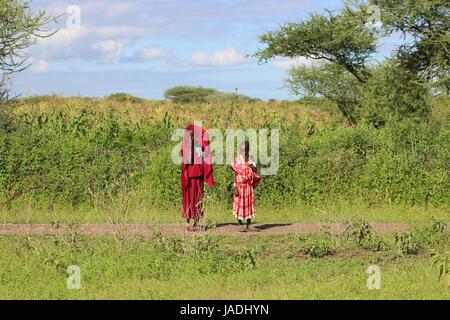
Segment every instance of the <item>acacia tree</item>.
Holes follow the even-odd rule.
[[[349,124],[356,124],[357,119],[356,112],[358,108],[357,93],[360,85],[364,84],[369,76],[368,65],[372,54],[376,52],[376,43],[379,36],[377,30],[366,26],[366,22],[360,14],[353,11],[348,7],[344,7],[343,11],[338,13],[327,11],[323,14],[311,14],[307,20],[296,23],[288,23],[276,31],[267,33],[260,36],[260,40],[266,47],[255,54],[261,62],[265,62],[277,56],[293,58],[298,57],[305,57],[319,62],[310,66],[302,66],[293,68],[289,73],[287,84],[293,93],[305,96],[321,96],[335,102]]]
[[[295,95],[302,95],[306,97],[313,97],[318,94],[323,97],[331,101],[335,101],[337,106],[350,125],[355,125],[357,120],[356,115],[359,108],[359,96],[360,86],[357,78],[348,72],[341,65],[332,63],[324,63],[307,67],[309,66],[299,66],[289,71],[289,77],[286,81],[288,86]]]
[[[266,46],[255,54],[260,62],[265,62],[278,56],[291,58],[304,57],[318,61],[311,66],[294,67],[289,73],[287,85],[294,93],[305,96],[320,96],[334,101],[350,124],[354,124],[360,119],[370,114],[369,121],[375,121],[377,125],[382,125],[389,117],[401,118],[409,116],[423,116],[427,114],[426,97],[429,93],[429,85],[448,83],[449,41],[448,9],[449,5],[447,0],[399,0],[391,1],[377,0],[358,1],[344,1],[343,8],[336,12],[325,11],[321,14],[313,14],[307,19],[298,23],[288,23],[278,30],[260,35],[260,42]],[[412,40],[404,44],[385,62],[377,64],[373,63],[373,57],[377,50],[377,42],[380,38],[388,36],[395,32],[402,32]],[[375,5],[380,9],[381,26],[377,27],[370,24],[374,12],[368,9]],[[383,99],[382,107],[377,102],[381,95]]]
[[[402,45],[396,53],[397,58],[403,67],[417,74],[418,78],[433,85],[444,85],[449,90],[450,58],[450,2],[445,0],[371,0],[370,4],[382,8],[382,12],[383,27],[387,34],[389,35],[395,32],[400,32],[406,37],[413,38],[412,42]]]
[[[177,86],[166,90],[165,94],[165,98],[172,100],[175,102],[181,102],[185,103],[190,102],[199,102],[204,101],[208,96],[219,93],[216,89],[210,88],[197,87],[181,86]]]
[[[23,51],[37,42],[39,38],[44,38],[52,35],[57,31],[51,31],[50,24],[56,21],[56,17],[49,16],[45,11],[33,12],[30,6],[30,1],[10,0],[0,0],[0,97],[0,105],[4,105],[10,98],[9,94],[11,78],[14,73],[22,71],[29,67],[28,59],[28,55]]]
[[[277,56],[287,57],[291,58],[298,57],[305,57],[310,59],[326,61],[340,65],[353,75],[360,82],[364,82],[366,75],[366,65],[370,57],[376,50],[376,46],[377,34],[375,30],[367,27],[361,17],[346,9],[344,14],[338,14],[327,10],[325,14],[311,14],[308,20],[297,23],[289,23],[274,32],[269,32],[260,36],[260,42],[266,45],[265,49],[261,50],[256,54],[261,61],[266,61]]]

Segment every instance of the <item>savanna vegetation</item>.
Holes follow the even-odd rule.
[[[333,235],[325,230],[319,234],[301,235],[267,236],[252,238],[195,236],[185,237],[163,237],[156,228],[152,239],[143,239],[127,234],[98,238],[80,236],[73,228],[52,237],[0,237],[0,294],[1,298],[94,299],[313,299],[449,299],[450,274],[448,266],[449,256],[442,253],[450,249],[448,239],[449,235],[441,221],[416,225],[412,232],[393,235],[380,235],[375,233],[364,220],[349,224],[345,232]],[[78,290],[67,290],[67,284],[73,272],[70,266],[77,266],[81,276]],[[381,277],[379,290],[367,288],[378,284],[370,280],[372,266],[378,266]]]
[[[432,215],[445,218],[449,204],[448,147],[449,137],[446,100],[435,98],[432,118],[427,123],[414,118],[407,121],[389,123],[381,129],[362,123],[355,126],[347,126],[342,115],[299,103],[230,101],[225,103],[179,104],[168,102],[147,101],[141,102],[83,98],[33,97],[18,101],[8,112],[3,113],[0,140],[0,163],[1,217],[3,221],[13,222],[81,219],[87,221],[106,221],[110,218],[119,221],[175,221],[179,214],[180,192],[179,188],[180,168],[171,162],[171,151],[178,141],[171,141],[172,131],[194,120],[201,120],[206,127],[224,130],[228,128],[276,128],[280,130],[280,166],[276,176],[267,176],[257,191],[257,208],[262,214],[271,212],[271,220],[310,220],[329,217],[340,219],[359,214],[373,214],[373,220],[393,221],[407,219],[428,219]],[[231,172],[226,165],[215,165],[216,186],[205,203],[208,215],[219,222],[228,221],[232,191]],[[375,215],[377,208],[385,214]]]
[[[0,63],[3,79],[0,83],[0,221],[4,223],[38,223],[67,224],[65,231],[51,237],[19,236],[0,237],[0,298],[199,298],[236,299],[240,298],[301,299],[329,298],[410,299],[449,299],[449,249],[450,161],[449,66],[449,3],[443,0],[373,1],[346,1],[340,11],[317,13],[304,20],[261,35],[262,48],[255,55],[262,63],[279,56],[293,58],[306,57],[314,63],[293,67],[285,84],[301,99],[297,101],[264,101],[208,88],[178,87],[167,90],[164,101],[153,101],[123,93],[97,98],[46,96],[9,99],[9,76],[27,67],[22,51],[34,44],[53,18],[42,12],[36,15],[31,12],[29,2],[0,0],[0,21],[5,32],[0,34]],[[172,132],[194,121],[202,121],[203,127],[219,129],[276,129],[280,131],[279,169],[276,175],[264,177],[256,192],[257,222],[300,222],[343,221],[349,224],[342,234],[334,234],[325,229],[320,234],[248,237],[243,238],[196,235],[189,237],[165,237],[155,229],[153,239],[142,239],[127,233],[95,238],[80,235],[74,226],[83,223],[144,223],[181,222],[180,166],[171,162],[171,153],[177,142],[171,140]],[[204,203],[206,225],[211,226],[231,220],[232,175],[226,164],[214,166],[216,184],[213,191],[207,191]],[[375,62],[378,40],[398,32],[408,39],[383,61]],[[376,234],[369,222],[408,222],[412,230],[388,235]],[[382,270],[382,290],[368,290],[366,269],[375,264]],[[82,273],[82,290],[67,290],[67,267],[77,265]],[[377,27],[369,24],[375,7],[381,10]]]

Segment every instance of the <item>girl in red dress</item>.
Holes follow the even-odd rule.
[[[186,128],[181,151],[182,159],[182,213],[183,217],[187,222],[187,231],[195,231],[199,221],[203,214],[203,204],[204,185],[205,181],[211,189],[214,184],[213,170],[211,161],[210,146],[209,138],[206,130],[197,126],[191,124]],[[190,224],[191,220],[194,221],[193,225]]]
[[[241,153],[231,165],[234,176],[234,186],[233,209],[234,216],[238,219],[239,225],[243,228],[243,221],[246,220],[246,229],[242,229],[245,231],[249,229],[251,224],[251,220],[254,216],[255,212],[254,207],[254,189],[259,183],[261,178],[254,162],[249,158],[249,142],[246,142],[241,145]]]

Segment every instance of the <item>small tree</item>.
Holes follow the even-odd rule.
[[[357,113],[359,102],[359,92],[360,88],[358,80],[338,64],[330,63],[321,63],[310,67],[306,66],[295,67],[289,71],[289,77],[286,82],[292,93],[308,98],[313,98],[318,95],[335,102],[340,111],[350,125],[356,124],[358,118]]]
[[[198,87],[178,86],[167,90],[165,93],[165,98],[172,100],[175,102],[181,102],[185,103],[190,102],[202,102],[207,100],[207,97],[218,93],[217,89]]]
[[[46,14],[46,11],[33,12],[30,7],[30,1],[10,0],[0,0],[0,100],[0,104],[4,105],[10,98],[9,94],[11,77],[14,73],[22,71],[29,67],[27,61],[28,57],[23,51],[37,42],[39,38],[44,38],[53,35],[56,31],[51,31],[48,27],[51,23],[56,21],[56,18]]]

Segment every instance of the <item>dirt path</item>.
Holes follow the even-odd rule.
[[[193,233],[187,233],[182,224],[83,224],[71,230],[63,226],[57,228],[49,224],[2,224],[0,227],[0,235],[54,235],[66,231],[75,231],[85,235],[96,236],[116,234],[129,235],[135,235],[145,237],[150,237],[154,236],[156,232],[160,232],[164,236],[181,236]],[[317,223],[308,224],[304,223],[257,224],[254,224],[249,232],[240,232],[237,224],[227,223],[223,224],[219,224],[214,228],[196,233],[201,234],[208,234],[216,236],[246,236],[269,235],[277,235],[293,233],[316,233],[326,229],[333,233],[337,233],[341,232],[345,229],[345,225],[340,223],[329,223],[325,224]],[[380,233],[391,233],[397,231],[404,231],[408,230],[408,225],[401,223],[372,223],[374,230]]]

